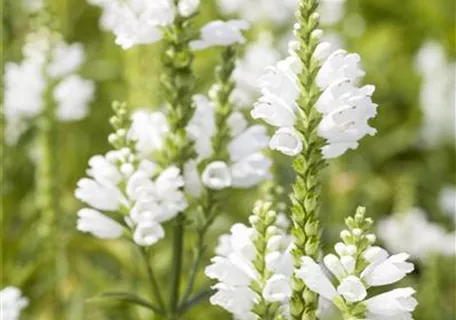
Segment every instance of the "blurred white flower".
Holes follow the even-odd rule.
[[[415,290],[411,288],[400,288],[378,295],[366,300],[365,304],[368,310],[367,316],[368,320],[393,319],[412,319],[411,314],[415,309],[417,305],[417,300],[411,296],[415,293]]]
[[[241,44],[245,43],[246,40],[241,32],[249,29],[249,25],[247,22],[240,20],[234,20],[226,21],[216,20],[218,21],[213,21],[204,26],[201,30],[201,39],[190,42],[190,47],[195,50],[200,50],[205,49],[209,47],[216,46],[227,46],[232,45],[237,43]]]
[[[332,25],[338,23],[342,18],[344,14],[344,10],[345,0],[322,0],[319,7],[318,11],[320,15],[320,22],[326,25]]]
[[[88,105],[92,101],[95,89],[92,81],[84,80],[75,73],[84,61],[85,55],[82,45],[78,44],[67,45],[58,35],[43,27],[27,35],[23,49],[24,59],[21,63],[6,63],[5,70],[5,82],[4,107],[7,125],[7,140],[14,144],[26,127],[29,120],[38,116],[44,111],[47,103],[56,103],[56,119],[63,121],[71,121],[80,120],[88,114]],[[46,101],[46,90],[50,89],[51,80],[55,86],[52,96],[55,101]]]
[[[327,159],[338,157],[350,149],[356,149],[361,139],[367,135],[374,135],[377,131],[368,125],[368,121],[376,115],[377,104],[372,103],[371,96],[374,90],[373,86],[356,87],[356,83],[364,74],[359,65],[360,59],[357,54],[349,54],[343,50],[337,50],[331,53],[332,47],[329,43],[323,42],[316,47],[314,56],[323,63],[317,75],[316,82],[322,93],[315,107],[322,115],[322,120],[318,127],[317,134],[326,140],[327,144],[322,149],[323,157]],[[259,83],[262,95],[251,112],[253,119],[262,119],[271,125],[279,128],[270,143],[270,147],[290,156],[296,156],[302,149],[302,143],[293,128],[295,124],[299,91],[297,80],[301,67],[300,61],[292,52],[291,56],[279,62],[268,70]]]
[[[439,200],[440,206],[444,212],[445,212],[449,215],[456,221],[456,186],[446,186],[440,193]]]
[[[84,232],[88,232],[94,235],[95,237],[103,239],[116,239],[121,237],[124,231],[124,227],[117,222],[98,211],[93,209],[85,208],[79,211],[78,213],[77,230]]]
[[[50,62],[47,67],[47,74],[53,78],[59,78],[73,73],[77,71],[85,60],[85,52],[82,44],[76,43],[71,45],[67,44],[62,41],[56,44],[52,49]]]
[[[423,45],[418,54],[416,60],[417,69],[422,77],[422,87],[420,96],[423,119],[423,124],[421,134],[424,141],[428,146],[434,146],[446,142],[452,143],[456,136],[456,124],[455,120],[456,114],[456,97],[454,91],[456,84],[456,62],[449,61],[441,44],[434,42],[428,42]]]
[[[130,132],[131,138],[136,141],[136,149],[142,157],[150,157],[152,153],[158,150],[161,150],[164,145],[164,141],[169,130],[169,126],[165,115],[161,112],[153,112],[151,113],[145,110],[134,111],[132,118],[132,124]]]
[[[384,242],[387,248],[393,251],[398,252],[404,251],[408,252],[415,258],[425,259],[429,257],[433,254],[439,254],[447,256],[451,256],[456,254],[456,232],[449,233],[441,226],[428,220],[424,211],[418,208],[413,208],[405,213],[394,214],[390,217],[379,222],[378,229],[379,236]]]
[[[264,20],[268,20],[274,23],[283,24],[288,22],[292,19],[297,8],[297,0],[284,0],[280,1],[262,0],[217,0],[217,4],[223,13],[229,15],[238,14],[241,18],[251,22],[260,22]]]
[[[161,40],[163,37],[162,28],[173,23],[177,14],[187,17],[193,14],[199,8],[200,0],[182,0],[176,9],[173,0],[156,0],[152,1],[144,0],[89,0],[90,4],[101,7],[103,11],[100,23],[103,29],[108,31],[112,31],[116,37],[115,42],[124,49],[129,49],[137,45],[144,44],[151,44]]]
[[[233,101],[235,101],[236,105],[243,107],[250,107],[259,94],[256,85],[255,86],[257,79],[261,77],[267,67],[276,63],[279,59],[279,54],[272,44],[272,40],[270,34],[261,34],[256,42],[250,44],[246,47],[244,56],[238,60],[233,74],[233,78],[236,83],[236,87],[233,93]]]
[[[21,311],[28,306],[29,302],[28,298],[22,297],[21,291],[15,287],[10,286],[3,288],[0,292],[0,319],[5,320],[19,320]]]
[[[34,13],[38,12],[43,9],[43,4],[44,4],[43,0],[22,0],[22,4],[24,8],[27,12]]]
[[[53,93],[54,98],[57,103],[56,115],[59,120],[64,121],[73,121],[80,120],[86,117],[88,113],[88,106],[94,98],[95,87],[92,81],[84,79],[78,75],[73,74],[63,79],[56,87]]]

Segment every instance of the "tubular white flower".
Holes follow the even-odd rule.
[[[236,316],[237,319],[242,320],[255,320],[256,318],[253,313],[250,312],[253,307],[256,296],[254,292],[250,288],[246,287],[235,287],[227,285],[223,283],[218,283],[211,288],[216,290],[216,293],[210,297],[210,303],[214,305],[218,305]]]
[[[79,181],[75,193],[75,197],[80,200],[95,208],[100,210],[115,211],[119,210],[121,204],[126,202],[126,201],[120,190],[115,186],[111,184],[107,183],[103,181],[96,181],[92,179],[84,178]]]
[[[79,231],[91,233],[93,235],[98,238],[105,239],[116,239],[121,237],[124,231],[124,227],[117,222],[98,211],[87,208],[79,210],[78,215],[77,228]]]
[[[202,180],[204,184],[210,189],[219,190],[230,187],[232,182],[230,172],[228,167],[226,163],[222,161],[216,161],[209,164],[205,169],[202,175]]]
[[[398,289],[395,289],[386,293],[375,296],[365,301],[366,306],[368,310],[368,319],[374,319],[374,317],[394,317],[394,319],[399,319],[402,317],[410,316],[410,313],[414,311],[417,305],[417,301],[412,296],[415,292],[415,290],[411,288],[402,288]]]
[[[250,26],[247,22],[240,20],[235,20],[225,21],[218,20],[209,23],[202,28],[201,33],[201,39],[190,42],[190,47],[195,50],[200,50],[205,49],[212,46],[227,46],[232,45],[237,43],[242,44],[246,41],[241,31],[247,30]]]
[[[10,286],[3,288],[0,292],[0,319],[9,320],[19,320],[21,311],[28,306],[29,302],[27,298],[23,297],[21,291],[15,287]]]
[[[343,296],[348,303],[352,303],[362,301],[367,296],[367,292],[362,282],[358,277],[353,276],[345,277],[337,288],[338,293]]]
[[[316,83],[322,92],[315,106],[322,115],[322,120],[318,127],[317,134],[326,140],[327,144],[322,149],[323,157],[327,159],[338,157],[343,154],[349,149],[356,149],[361,139],[367,135],[374,135],[377,131],[368,125],[368,121],[377,115],[377,105],[372,102],[371,97],[375,88],[372,86],[356,87],[356,83],[366,73],[359,67],[360,57],[356,54],[349,54],[343,50],[332,51],[332,47],[329,43],[323,42],[317,46],[314,57],[321,61],[322,65],[317,74]],[[291,128],[295,125],[297,108],[296,101],[299,95],[299,88],[297,84],[297,76],[301,68],[301,63],[291,50],[291,56],[279,62],[266,73],[259,83],[262,95],[251,112],[253,119],[261,119],[274,126],[280,128],[270,143],[270,147],[290,156],[296,156],[301,151],[296,143],[291,142],[298,139],[296,135],[286,141],[297,148],[281,147],[276,144],[283,135],[283,127]]]
[[[332,301],[338,294],[334,286],[327,277],[320,266],[310,257],[302,257],[302,267],[296,271],[296,276],[303,280],[307,287],[325,298]]]
[[[229,143],[228,148],[230,155],[231,160],[234,162],[241,160],[259,151],[260,151],[266,147],[269,139],[266,132],[266,127],[258,125],[253,125],[238,135]]]
[[[165,115],[161,112],[154,112],[150,113],[146,111],[135,111],[132,116],[132,124],[130,132],[131,139],[136,141],[136,148],[142,157],[149,157],[154,152],[162,149],[166,135],[169,131],[169,127]]]
[[[276,274],[267,280],[266,284],[263,290],[263,296],[267,302],[281,302],[286,301],[291,298],[292,292],[290,282],[290,278],[284,275]]]
[[[394,255],[384,260],[378,260],[374,262],[364,270],[361,276],[369,285],[374,286],[379,286],[394,283],[404,278],[407,274],[412,272],[414,268],[413,264],[405,261],[409,258],[408,254],[403,253],[401,254]]]
[[[302,141],[296,130],[293,128],[289,128],[285,127],[281,128],[275,133],[270,142],[269,145],[272,150],[277,150],[288,156],[296,156],[302,151],[303,147]]]
[[[232,187],[237,188],[250,188],[254,186],[267,179],[273,178],[270,172],[272,164],[272,160],[261,153],[257,152],[246,157],[235,163],[230,166],[230,173],[232,180]]]
[[[151,246],[157,242],[165,236],[165,233],[163,228],[160,224],[153,221],[146,221],[148,222],[139,223],[136,227],[133,236],[134,242],[141,246]]]

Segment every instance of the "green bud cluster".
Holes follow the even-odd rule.
[[[121,103],[116,101],[112,103],[112,107],[114,114],[110,119],[110,123],[114,129],[114,133],[110,134],[108,138],[109,143],[116,149],[128,148],[132,148],[135,142],[130,140],[132,139],[128,139],[128,133],[130,129],[131,125],[131,115],[126,103]]]
[[[266,301],[263,297],[263,290],[268,280],[273,274],[266,266],[266,256],[271,252],[268,244],[272,237],[278,235],[278,229],[275,225],[277,218],[277,213],[272,208],[273,204],[269,202],[257,202],[253,211],[253,215],[248,219],[255,232],[254,241],[253,241],[256,251],[256,256],[253,262],[253,264],[259,276],[258,280],[253,282],[250,287],[259,297],[258,301],[253,308],[252,312],[257,315],[259,319],[270,320],[276,319],[280,307],[280,303],[271,303]]]
[[[300,268],[300,260],[302,256],[309,256],[317,260],[320,240],[320,228],[318,216],[320,197],[320,173],[327,164],[320,153],[325,141],[317,135],[317,128],[321,120],[321,114],[316,110],[315,105],[322,92],[316,84],[316,76],[320,67],[319,61],[313,56],[321,37],[321,32],[317,30],[319,22],[319,16],[316,12],[319,3],[318,0],[301,0],[297,15],[298,23],[295,27],[295,33],[297,41],[296,53],[301,62],[302,70],[298,76],[298,81],[300,92],[297,102],[298,108],[295,128],[300,134],[303,144],[303,151],[294,159],[293,166],[297,175],[291,196],[292,207],[291,214],[296,247],[292,252],[296,269]],[[307,288],[299,278],[293,276],[293,293],[291,301],[291,312],[293,320],[309,320],[316,319],[316,312],[318,299],[317,295]]]

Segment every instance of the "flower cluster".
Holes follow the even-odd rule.
[[[325,159],[338,157],[350,149],[357,149],[358,141],[366,135],[373,135],[377,131],[368,125],[368,120],[376,115],[377,105],[372,103],[371,96],[374,91],[374,87],[370,85],[359,88],[355,85],[365,73],[359,67],[360,57],[356,54],[350,54],[343,50],[332,50],[332,46],[326,42],[321,42],[317,47],[313,56],[322,63],[316,78],[316,83],[322,92],[315,107],[322,115],[322,119],[318,127],[318,135],[322,138],[326,139],[327,143],[321,150]],[[290,56],[271,67],[261,80],[260,85],[262,96],[256,104],[251,113],[253,118],[261,119],[274,126],[279,128],[270,141],[270,147],[290,156],[295,156],[301,152],[303,147],[302,139],[294,127],[297,117],[297,102],[300,92],[297,77],[302,67],[301,62],[293,50],[294,43],[290,43]],[[321,37],[321,30],[314,30],[313,35],[314,42]]]
[[[280,313],[286,307],[286,303],[291,294],[291,288],[288,280],[292,270],[291,260],[281,264],[281,257],[290,240],[286,233],[278,227],[276,213],[270,209],[270,203],[258,203],[255,208],[254,213],[249,219],[251,228],[239,223],[233,226],[229,235],[224,235],[220,237],[219,245],[216,250],[217,256],[211,260],[212,264],[206,268],[206,276],[219,282],[212,287],[216,292],[210,299],[211,303],[222,307],[231,313],[238,319],[242,320],[255,319],[265,319],[266,315],[273,316]]]
[[[243,44],[246,40],[243,35],[242,31],[248,30],[250,26],[248,23],[242,20],[235,20],[225,21],[217,20],[207,23],[201,30],[200,35],[200,39],[190,42],[190,47],[195,50],[200,50],[205,49],[209,47],[216,46],[227,46],[235,44]]]
[[[62,121],[75,121],[84,118],[88,112],[88,105],[94,97],[94,85],[92,81],[85,80],[76,73],[86,58],[82,44],[67,44],[56,34],[43,27],[36,32],[28,35],[23,51],[25,59],[20,63],[7,63],[5,67],[5,88],[4,105],[6,118],[8,123],[7,135],[12,143],[20,134],[18,130],[18,124],[41,114],[48,104],[55,104],[55,117]]]
[[[230,130],[231,140],[227,147],[229,157],[229,161],[215,161],[208,164],[204,169],[202,173],[202,181],[205,186],[212,189],[221,189],[229,187],[240,188],[250,188],[271,177],[269,170],[271,165],[271,160],[264,155],[262,151],[267,145],[269,139],[265,127],[258,125],[249,126],[247,121],[242,113],[235,111],[227,120]],[[197,95],[195,99],[196,111],[187,129],[190,138],[195,141],[195,146],[198,156],[197,163],[212,156],[212,148],[211,139],[215,133],[216,129],[213,104],[204,95]],[[197,186],[198,180],[193,179],[194,190],[200,190],[201,188]],[[192,163],[187,168],[192,172]]]
[[[0,291],[0,319],[7,320],[19,320],[20,314],[23,309],[27,306],[29,302],[27,298],[23,297],[22,296],[21,292],[18,288],[14,287],[6,287]]]
[[[185,167],[185,185],[188,192],[197,197],[202,189],[202,184],[212,189],[220,190],[228,187],[241,188],[250,188],[271,177],[269,170],[272,162],[261,152],[266,146],[269,139],[266,133],[266,128],[258,125],[249,126],[244,116],[239,112],[234,112],[228,120],[232,139],[228,146],[229,162],[215,161],[210,163],[199,173],[197,164],[212,156],[212,144],[211,139],[215,133],[216,128],[214,116],[214,107],[208,98],[203,95],[195,95],[194,100],[196,110],[187,128],[188,135],[195,143],[197,158],[189,161]],[[150,156],[164,147],[164,140],[169,129],[165,114],[158,112],[136,111],[133,116],[132,132],[135,138],[138,152],[144,156]]]
[[[163,28],[172,24],[177,15],[185,17],[191,16],[198,10],[199,4],[199,0],[187,0],[179,1],[177,8],[172,0],[157,0],[153,1],[143,0],[89,0],[89,3],[99,6],[103,9],[103,14],[101,18],[101,26],[106,30],[111,31],[115,34],[116,38],[115,42],[124,49],[128,49],[136,45],[143,44],[151,44],[161,40],[163,37]]]
[[[99,155],[92,157],[89,161],[88,178],[81,179],[75,192],[76,197],[90,206],[79,211],[78,230],[85,232],[89,232],[98,237],[108,239],[118,238],[131,231],[133,240],[140,246],[151,246],[165,236],[162,223],[170,220],[187,207],[187,201],[181,189],[184,183],[183,179],[177,167],[171,166],[161,171],[155,163],[144,157],[136,148],[135,135],[130,128],[129,118],[124,105],[115,104],[116,115],[112,119],[116,132],[110,135],[109,140],[116,149],[103,156]]]
[[[409,256],[403,253],[390,256],[386,250],[374,245],[376,239],[375,235],[368,233],[373,223],[371,219],[365,218],[364,208],[360,208],[354,217],[347,218],[346,222],[348,229],[341,232],[341,241],[334,246],[338,255],[330,254],[326,255],[323,260],[326,267],[334,277],[339,286],[335,287],[322,268],[310,257],[302,257],[302,267],[296,271],[296,276],[302,279],[308,288],[334,303],[344,315],[344,319],[366,319],[370,320],[387,319],[411,319],[411,315],[418,302],[411,296],[416,292],[411,288],[400,288],[369,297],[369,288],[392,284],[400,280],[415,269],[413,264],[406,261]]]
[[[408,212],[396,214],[380,222],[378,226],[378,233],[380,237],[384,242],[387,248],[394,251],[407,251],[414,257],[422,259],[428,258],[433,254],[439,254],[447,256],[452,256],[456,254],[456,232],[450,233],[446,231],[443,227],[435,223],[430,222],[426,217],[426,213],[422,210],[418,208],[411,208]]]

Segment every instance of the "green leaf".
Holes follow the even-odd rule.
[[[103,304],[110,303],[128,303],[143,307],[151,310],[158,314],[163,315],[163,311],[156,307],[152,303],[145,299],[134,294],[127,292],[105,292],[98,296],[87,300],[87,303]]]

